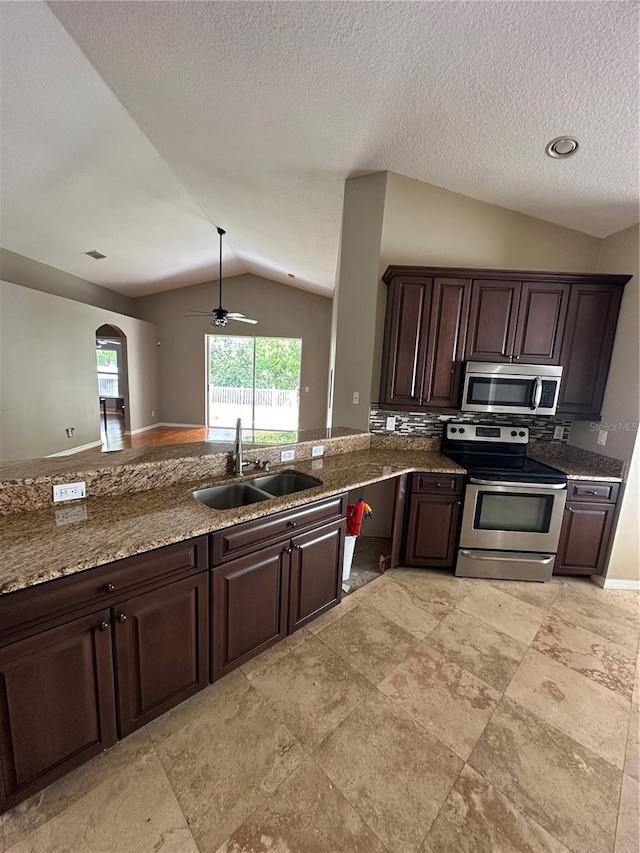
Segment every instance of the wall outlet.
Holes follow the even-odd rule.
[[[597,440],[597,444],[602,446],[606,446],[607,436],[607,431],[603,429],[598,431]]]
[[[316,446],[312,446],[312,457],[318,457],[323,456],[324,452],[324,446],[322,445],[314,445]]]
[[[354,390],[353,394],[352,401],[354,405],[358,405],[359,403],[359,392]]]
[[[80,499],[86,497],[86,485],[84,481],[79,482],[55,485],[53,487],[53,502],[56,502]]]
[[[286,450],[282,450],[280,456],[281,462],[286,462],[295,460],[295,449],[288,449]]]
[[[387,417],[386,418],[386,427],[385,427],[387,431],[395,431],[396,425],[396,417],[394,416],[389,416]]]
[[[564,427],[562,426],[556,426],[554,429],[553,439],[557,439],[562,440],[564,437]]]

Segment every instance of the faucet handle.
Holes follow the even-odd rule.
[[[268,472],[270,471],[270,462],[267,460],[260,462],[257,463],[258,467],[262,469],[263,471]]]

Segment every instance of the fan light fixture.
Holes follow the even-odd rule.
[[[229,319],[250,324],[257,324],[257,321],[246,317],[242,314],[235,312],[228,312],[222,305],[222,268],[223,236],[226,232],[221,228],[217,226],[217,230],[220,239],[219,258],[219,306],[211,311],[200,311],[196,309],[189,309],[191,313],[185,316],[193,317],[204,316],[211,317],[211,325],[215,327],[227,327]]]

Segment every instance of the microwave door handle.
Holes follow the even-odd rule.
[[[542,395],[542,379],[539,375],[535,379],[535,384],[533,392],[532,400],[531,409],[535,411],[538,407],[540,403]]]

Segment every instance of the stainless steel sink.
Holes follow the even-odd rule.
[[[223,510],[246,506],[259,502],[309,489],[323,484],[321,480],[293,471],[286,471],[235,483],[228,483],[192,491],[192,496],[207,506],[214,509]]]
[[[276,497],[291,494],[321,485],[322,481],[312,477],[293,471],[286,471],[256,478],[254,478],[248,482],[272,496]]]
[[[230,509],[249,505],[269,499],[270,495],[258,489],[247,483],[231,483],[193,491],[191,495],[210,508],[221,510]]]

